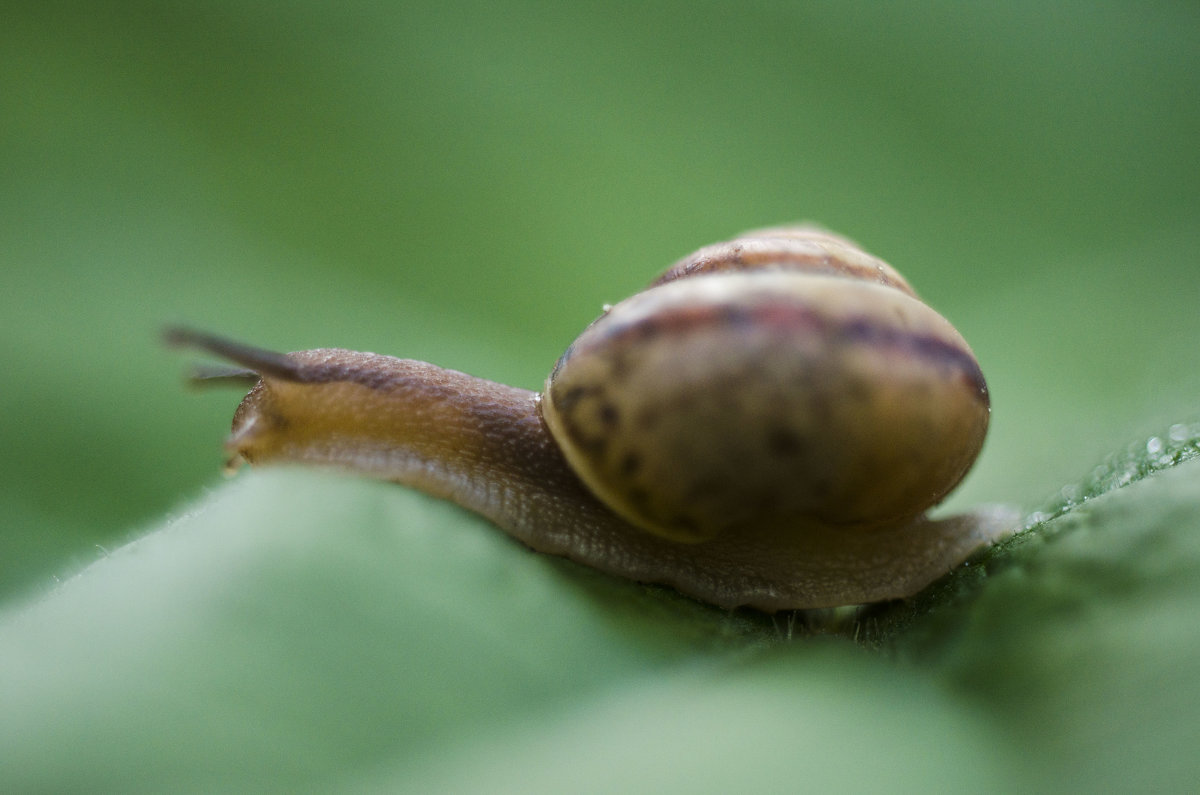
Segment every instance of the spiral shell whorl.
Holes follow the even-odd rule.
[[[783,270],[800,273],[833,275],[882,284],[902,291],[911,296],[917,295],[904,278],[888,263],[867,253],[850,240],[814,226],[768,227],[747,232],[730,241],[706,246],[675,263],[660,275],[650,286],[655,286],[679,279],[700,275],[748,271]]]
[[[612,509],[649,532],[677,540],[700,541],[743,528],[777,527],[781,533],[811,532],[813,528],[872,527],[909,520],[940,500],[959,482],[979,452],[988,421],[987,389],[970,349],[949,323],[914,297],[908,285],[888,266],[828,234],[802,230],[790,234],[768,233],[706,248],[675,265],[652,287],[614,307],[589,327],[564,354],[545,386],[543,417],[577,474]]]

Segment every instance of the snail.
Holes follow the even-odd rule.
[[[297,462],[341,467],[421,489],[481,514],[527,546],[633,580],[666,585],[713,605],[770,611],[873,603],[911,597],[1011,530],[1012,515],[995,507],[934,521],[925,514],[960,482],[980,452],[990,415],[989,392],[972,350],[949,322],[923,303],[899,272],[846,239],[812,226],[759,229],[698,251],[671,266],[645,290],[605,310],[562,354],[539,394],[417,361],[338,349],[275,353],[188,329],[168,329],[167,342],[207,351],[247,369],[223,373],[255,383],[236,411],[227,445],[233,463]]]

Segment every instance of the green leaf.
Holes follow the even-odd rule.
[[[1196,423],[1200,215],[1200,54],[1195,4],[1068,0],[966,5],[925,0],[887,4],[669,1],[640,7],[601,3],[153,3],[13,3],[0,26],[0,417],[0,790],[483,789],[788,790],[802,789],[1185,790],[1198,778],[1198,725],[1196,464],[1158,460]],[[805,617],[729,614],[528,552],[467,513],[395,487],[300,471],[251,473],[172,513],[215,480],[234,396],[181,394],[182,361],[158,345],[160,326],[180,321],[281,350],[337,345],[416,358],[534,388],[581,327],[680,255],[751,227],[802,219],[822,221],[893,263],[972,343],[990,383],[994,413],[986,452],[946,512],[990,502],[1042,507],[1030,530],[908,603]],[[1137,455],[1105,453],[1156,433]]]
[[[5,789],[167,788],[172,781],[194,781],[203,788],[233,784],[296,786],[323,778],[338,779],[363,766],[444,749],[466,730],[498,725],[627,680],[740,646],[762,628],[673,596],[641,600],[639,587],[613,583],[564,562],[534,554],[455,508],[392,486],[306,472],[274,471],[247,475],[173,522],[112,553],[39,601],[7,612],[0,626]]]
[[[902,658],[929,671],[966,702],[986,711],[1013,738],[1027,767],[1044,777],[1051,790],[1186,791],[1200,774],[1194,750],[1200,742],[1200,638],[1192,620],[1200,609],[1200,461],[1194,460],[1077,504],[1072,510],[1018,537],[991,558],[985,586],[945,607],[935,607],[892,642]]]
[[[790,634],[786,619],[716,611],[661,590],[611,580],[570,563],[529,552],[481,521],[465,520],[458,509],[393,486],[312,472],[280,470],[248,473],[170,523],[107,556],[42,599],[10,609],[0,618],[0,744],[7,753],[0,784],[14,790],[161,790],[181,781],[198,789],[297,786],[552,791],[582,780],[606,791],[647,785],[665,791],[779,786],[802,769],[816,786],[1001,788],[1022,781],[1053,785],[1175,785],[1200,772],[1190,749],[1200,737],[1200,640],[1185,627],[1200,604],[1200,462],[1193,461],[1093,500],[1028,532],[975,565],[988,572],[936,590],[922,603],[866,614],[838,635]],[[844,637],[873,633],[887,640],[862,647]]]

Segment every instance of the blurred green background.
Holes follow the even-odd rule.
[[[410,785],[559,790],[589,774],[643,789],[680,770],[717,790],[798,766],[820,786],[861,778],[899,789],[1008,789],[1031,770],[1046,792],[1079,783],[1195,780],[1200,644],[1191,628],[1200,597],[1200,494],[1192,465],[1071,514],[1004,553],[975,601],[917,603],[910,631],[886,655],[812,638],[759,654],[792,625],[711,612],[532,555],[453,508],[394,487],[298,473],[257,473],[221,484],[222,442],[238,394],[185,390],[186,357],[160,346],[160,327],[180,321],[279,349],[337,346],[411,356],[533,389],[600,306],[632,293],[678,256],[751,227],[809,218],[851,237],[898,267],[974,346],[992,388],[994,425],[982,458],[947,509],[999,501],[1034,509],[1086,476],[1110,452],[1184,422],[1195,436],[1200,392],[1200,6],[1179,2],[1011,2],[995,7],[943,2],[692,3],[8,3],[0,17],[0,553],[0,704],[5,788],[158,786],[192,774],[204,787],[358,782],[364,791]],[[55,582],[102,558],[86,575],[54,591]]]
[[[600,305],[629,295],[675,257],[753,226],[810,218],[852,237],[897,266],[976,348],[994,393],[994,426],[986,452],[953,505],[995,500],[1034,506],[1124,442],[1196,416],[1200,224],[1200,92],[1197,6],[1173,2],[1034,2],[981,7],[950,3],[610,3],[7,3],[0,31],[0,363],[2,367],[0,593],[39,587],[217,480],[221,440],[236,394],[188,395],[180,385],[181,359],[158,344],[164,322],[185,322],[284,350],[333,345],[415,357],[533,388]]]

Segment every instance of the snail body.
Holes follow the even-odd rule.
[[[255,384],[236,412],[227,446],[234,458],[255,464],[279,461],[334,465],[413,486],[482,514],[534,550],[568,557],[625,578],[668,585],[712,604],[773,610],[858,604],[909,597],[1009,530],[1011,516],[999,509],[934,521],[923,515],[963,478],[982,446],[989,415],[988,389],[969,346],[945,319],[919,301],[901,275],[847,241],[817,229],[789,227],[751,232],[729,243],[707,247],[667,269],[648,289],[606,310],[562,355],[540,394],[411,360],[333,349],[277,354],[188,330],[169,331],[171,341],[211,351],[249,369]]]

